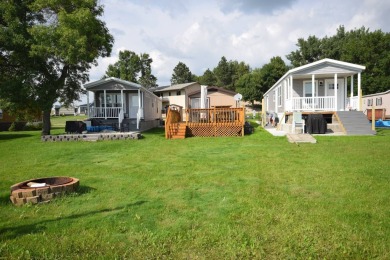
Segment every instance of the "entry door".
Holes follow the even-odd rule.
[[[344,79],[338,79],[337,82],[337,94],[338,92],[337,99],[337,111],[342,111],[346,107],[345,102],[345,98]],[[326,92],[326,96],[334,96],[335,91],[334,80],[335,79],[328,79],[330,80],[325,80]]]
[[[129,118],[137,118],[137,114],[139,106],[139,102],[138,95],[137,93],[130,93],[129,96],[129,114]]]

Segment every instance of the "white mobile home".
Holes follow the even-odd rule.
[[[126,130],[136,131],[135,130],[143,131],[158,126],[161,118],[162,103],[161,98],[158,97],[150,91],[139,84],[111,77],[93,82],[84,85],[87,91],[90,91],[94,93],[94,107],[89,107],[89,95],[87,95],[88,99],[87,106],[88,118],[102,120],[107,123],[111,123],[117,125],[117,128],[123,128],[123,125],[126,125]]]
[[[293,112],[302,114],[305,120],[309,114],[323,114],[330,127],[336,124],[340,126],[338,130],[351,133],[360,133],[349,128],[344,130],[344,125],[340,122],[344,115],[343,111],[362,111],[361,102],[361,74],[365,68],[365,66],[329,59],[324,59],[319,61],[299,67],[290,70],[273,85],[264,95],[264,110],[273,115],[279,119],[280,128],[288,132],[292,131],[292,116]],[[361,113],[356,113],[357,117],[361,117]],[[347,115],[350,116],[355,113],[350,113]],[[347,96],[348,90],[350,94]]]

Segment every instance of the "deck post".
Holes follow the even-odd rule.
[[[90,108],[89,95],[89,91],[87,91],[87,115],[89,119],[90,117]]]
[[[312,111],[316,110],[314,108],[314,103],[315,87],[315,76],[316,75],[312,74]]]
[[[350,93],[351,99],[351,101],[354,96],[354,75],[352,75],[351,78],[351,83],[350,87],[351,95]]]
[[[107,118],[107,106],[106,102],[107,102],[106,94],[106,90],[104,90],[104,116],[106,120]]]

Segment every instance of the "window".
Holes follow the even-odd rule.
[[[171,96],[171,92],[168,92],[168,96]]]
[[[382,97],[378,98],[376,98],[376,106],[381,106],[382,104]]]
[[[191,108],[196,109],[202,108],[201,107],[200,98],[191,98],[190,100]],[[206,104],[206,108],[209,108],[209,99],[208,97],[205,106]]]
[[[119,93],[106,93],[106,101],[104,101],[104,93],[100,93],[99,97],[100,103],[100,104],[102,107],[106,104],[107,107],[121,107],[122,105],[121,94]]]
[[[278,106],[280,107],[282,104],[282,90],[280,85],[277,89],[278,97]]]
[[[367,106],[372,106],[373,104],[373,100],[371,99],[367,99]]]
[[[334,89],[334,83],[330,83],[329,85],[328,83],[329,89]],[[337,84],[337,89],[339,89],[339,84]]]
[[[176,93],[176,95],[179,95],[177,96],[181,95],[181,91],[179,89]]]
[[[304,97],[312,97],[313,93],[312,92],[312,81],[304,81],[303,84],[304,84],[303,89],[303,93]],[[317,81],[315,81],[314,96],[318,96],[318,86]]]

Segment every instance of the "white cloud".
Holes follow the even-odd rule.
[[[147,0],[101,0],[105,7],[105,14],[103,18],[115,39],[112,57],[99,60],[99,66],[91,70],[90,79],[95,80],[102,77],[108,65],[117,61],[117,53],[121,50],[127,49],[138,53],[149,53],[153,60],[152,67],[153,73],[158,79],[159,84],[169,84],[173,69],[179,61],[184,62],[194,74],[201,75],[208,68],[213,69],[218,63],[221,57],[225,56],[228,60],[235,60],[247,62],[252,68],[259,67],[268,62],[271,57],[280,56],[284,59],[287,54],[296,49],[297,38],[306,38],[310,35],[321,37],[334,35],[341,24],[348,30],[364,26],[372,30],[381,29],[387,33],[390,29],[390,2],[379,0],[324,0],[320,1],[298,0],[259,1],[255,0],[238,1],[230,0],[218,0],[214,1],[202,0],[193,1]]]

